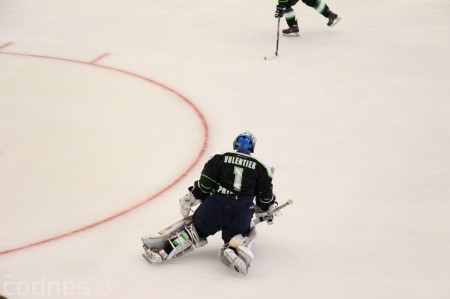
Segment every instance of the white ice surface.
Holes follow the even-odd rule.
[[[280,37],[279,58],[266,62],[263,57],[274,54],[276,37],[275,1],[105,0],[4,0],[0,2],[0,72],[0,253],[82,228],[127,209],[155,195],[184,174],[201,150],[205,130],[196,112],[176,94],[136,76],[152,79],[180,93],[198,107],[208,123],[209,143],[197,166],[167,191],[133,211],[88,230],[52,242],[0,255],[0,293],[12,298],[224,298],[450,299],[450,2],[442,0],[365,0],[327,1],[331,8],[344,18],[336,27],[329,29],[324,18],[301,2],[295,6],[301,30],[301,38]],[[280,202],[291,198],[296,201],[273,226],[259,225],[254,262],[246,278],[223,266],[216,257],[221,244],[220,233],[210,238],[209,245],[183,258],[160,265],[150,265],[142,258],[140,236],[160,229],[179,219],[177,200],[198,177],[205,160],[216,151],[230,149],[235,134],[250,129],[258,138],[256,154],[276,166],[275,189]],[[14,53],[63,58],[71,61],[10,54]],[[106,68],[85,63],[95,60]]]

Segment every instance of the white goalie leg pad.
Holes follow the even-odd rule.
[[[246,235],[245,237],[240,234],[233,237],[229,242],[230,246],[237,248],[240,246],[244,246],[250,248],[253,246],[256,241],[257,234],[255,225],[252,225],[249,233],[247,237]]]
[[[224,249],[223,254],[228,263],[228,266],[233,268],[238,272],[245,275],[247,274],[249,266],[244,260],[239,257],[234,249],[235,248],[228,248]]]
[[[204,246],[208,243],[207,239],[199,237],[197,232],[193,224],[190,223],[186,225],[185,224],[184,229],[174,232],[166,242],[166,245],[164,249],[147,249],[145,258],[151,263],[159,263],[173,258],[177,258],[182,256],[194,250],[194,248],[199,248]]]
[[[236,271],[245,275],[248,271],[248,269],[253,261],[254,255],[251,249],[256,240],[256,231],[255,226],[252,226],[249,235],[245,237],[240,234],[235,236],[230,240],[229,245],[225,245],[220,249],[219,254],[219,258],[223,264],[227,266],[235,269]]]
[[[199,248],[205,246],[208,242],[206,238],[200,238],[197,232],[193,223],[192,223],[185,225],[185,228],[191,239],[195,248]]]
[[[222,263],[228,267],[234,268],[233,267],[230,261],[225,257],[224,252],[229,246],[230,245],[226,244],[222,246],[222,247],[219,251],[218,255],[219,259]]]
[[[206,238],[200,238],[197,232],[193,223],[185,225],[185,229],[178,233],[176,233],[176,237],[169,239],[169,243],[172,247],[171,251],[168,255],[166,259],[177,258],[187,253],[191,252],[195,248],[199,248],[204,246],[208,243]]]
[[[253,260],[254,256],[253,251],[252,253],[251,249],[254,244],[255,243],[257,234],[256,235],[256,230],[255,226],[252,226],[249,235],[245,237],[244,238],[241,234],[235,236],[230,240],[229,245],[234,248],[237,254],[247,265],[249,267]]]
[[[166,260],[179,257],[194,250],[193,243],[189,235],[186,231],[187,230],[183,230],[179,232],[176,232],[175,236],[169,239],[168,242],[171,248],[172,248],[168,254],[165,260]]]

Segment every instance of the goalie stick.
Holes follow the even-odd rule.
[[[290,199],[288,201],[277,207],[273,210],[266,213],[266,215],[270,215],[270,216],[275,214],[282,209],[289,205],[292,205],[294,200]],[[255,225],[261,223],[261,222],[265,222],[266,220],[261,221],[259,217],[256,217],[256,218],[252,220]]]

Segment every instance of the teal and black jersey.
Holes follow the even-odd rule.
[[[272,180],[274,173],[274,168],[270,166],[249,154],[234,151],[214,155],[205,165],[200,178],[196,185],[205,193],[215,193],[227,196],[251,196],[256,197],[256,204],[265,211],[274,201]]]

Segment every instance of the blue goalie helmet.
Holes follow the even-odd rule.
[[[249,154],[249,153],[253,153],[256,143],[256,138],[253,134],[248,131],[247,131],[238,135],[233,143],[233,149],[237,151]]]

